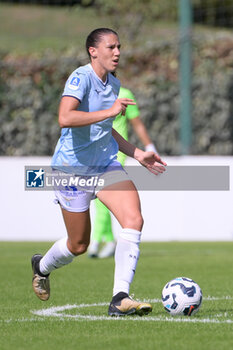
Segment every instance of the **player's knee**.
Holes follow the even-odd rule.
[[[73,243],[73,244],[71,243],[70,249],[72,253],[73,254],[77,256],[83,254],[87,251],[88,245],[88,243]]]
[[[127,215],[125,219],[125,222],[124,227],[132,228],[137,230],[140,231],[142,230],[144,222],[143,218],[141,214],[142,213],[131,213],[131,215]]]
[[[137,217],[136,222],[138,228],[137,228],[140,232],[142,230],[144,222],[144,220],[141,214]]]

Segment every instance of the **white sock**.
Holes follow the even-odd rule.
[[[65,265],[71,263],[75,255],[72,254],[69,250],[67,246],[67,237],[64,237],[58,241],[54,243],[54,244],[48,251],[40,261],[39,268],[41,273],[45,275],[49,274],[53,270]]]
[[[141,236],[141,232],[133,229],[124,228],[120,234],[117,242],[115,254],[115,270],[114,281],[113,296],[120,292],[124,292],[129,294],[129,289],[135,273],[136,268],[140,253],[139,249],[139,245]]]

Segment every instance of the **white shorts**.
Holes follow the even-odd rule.
[[[90,206],[91,200],[95,199],[98,192],[108,186],[123,181],[130,180],[129,176],[118,161],[114,161],[108,166],[103,174],[90,176],[77,176],[80,180],[86,182],[86,185],[82,186],[79,185],[75,186],[65,186],[65,188],[59,189],[55,189],[55,195],[56,197],[54,201],[56,204],[60,204],[61,207],[66,210],[72,212],[83,212],[87,210]]]

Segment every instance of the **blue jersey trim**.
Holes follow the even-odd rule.
[[[62,97],[71,97],[77,100],[81,103],[82,101],[78,98],[74,96],[70,95],[62,95]]]

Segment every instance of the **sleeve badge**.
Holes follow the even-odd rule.
[[[80,78],[78,77],[73,77],[70,82],[69,81],[68,87],[73,90],[77,90],[80,84]]]

